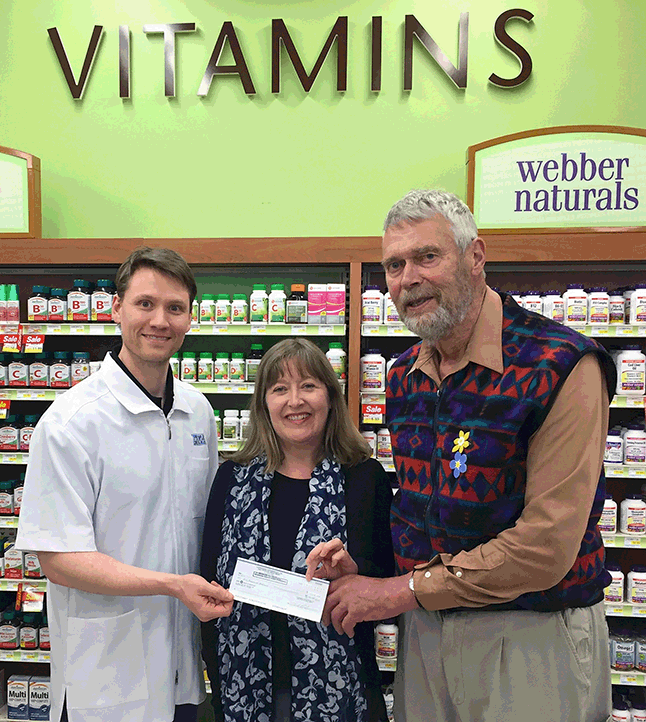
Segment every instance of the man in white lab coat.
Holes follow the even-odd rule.
[[[136,249],[117,272],[113,316],[122,329],[122,348],[106,357],[100,370],[57,399],[40,420],[33,435],[17,540],[18,549],[37,551],[49,582],[48,607],[52,652],[52,720],[77,722],[188,722],[196,719],[197,706],[205,696],[199,653],[199,622],[230,614],[233,597],[229,592],[197,575],[205,506],[217,465],[217,435],[211,406],[200,392],[172,377],[168,359],[178,351],[190,326],[191,306],[197,291],[193,274],[183,258],[169,249]]]

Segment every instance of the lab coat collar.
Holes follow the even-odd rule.
[[[106,384],[114,396],[130,413],[137,414],[154,411],[161,412],[160,408],[150,399],[141,390],[116,363],[109,351],[102,363],[100,372],[104,376]],[[186,399],[185,391],[178,382],[174,379],[173,391],[174,395],[173,406],[169,415],[174,410],[191,413],[191,408]]]

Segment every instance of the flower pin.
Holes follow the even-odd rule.
[[[465,448],[470,445],[469,439],[470,433],[469,431],[465,432],[460,429],[458,437],[454,439],[454,444],[452,449],[452,453],[458,451],[463,454]]]
[[[449,465],[453,472],[454,477],[456,478],[462,473],[466,472],[467,468],[467,464],[466,462],[467,458],[465,454],[461,454],[459,451],[455,453],[454,458]]]

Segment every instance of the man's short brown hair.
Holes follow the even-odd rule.
[[[117,294],[122,300],[128,288],[131,278],[139,268],[146,267],[157,271],[178,281],[185,287],[189,294],[189,308],[197,295],[197,288],[193,272],[183,257],[175,251],[167,248],[153,248],[142,246],[135,249],[122,264],[117,272],[115,281]]]

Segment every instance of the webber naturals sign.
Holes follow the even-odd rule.
[[[646,226],[646,130],[597,126],[575,126],[530,131],[492,140],[469,148],[469,202],[480,229],[536,229]]]

